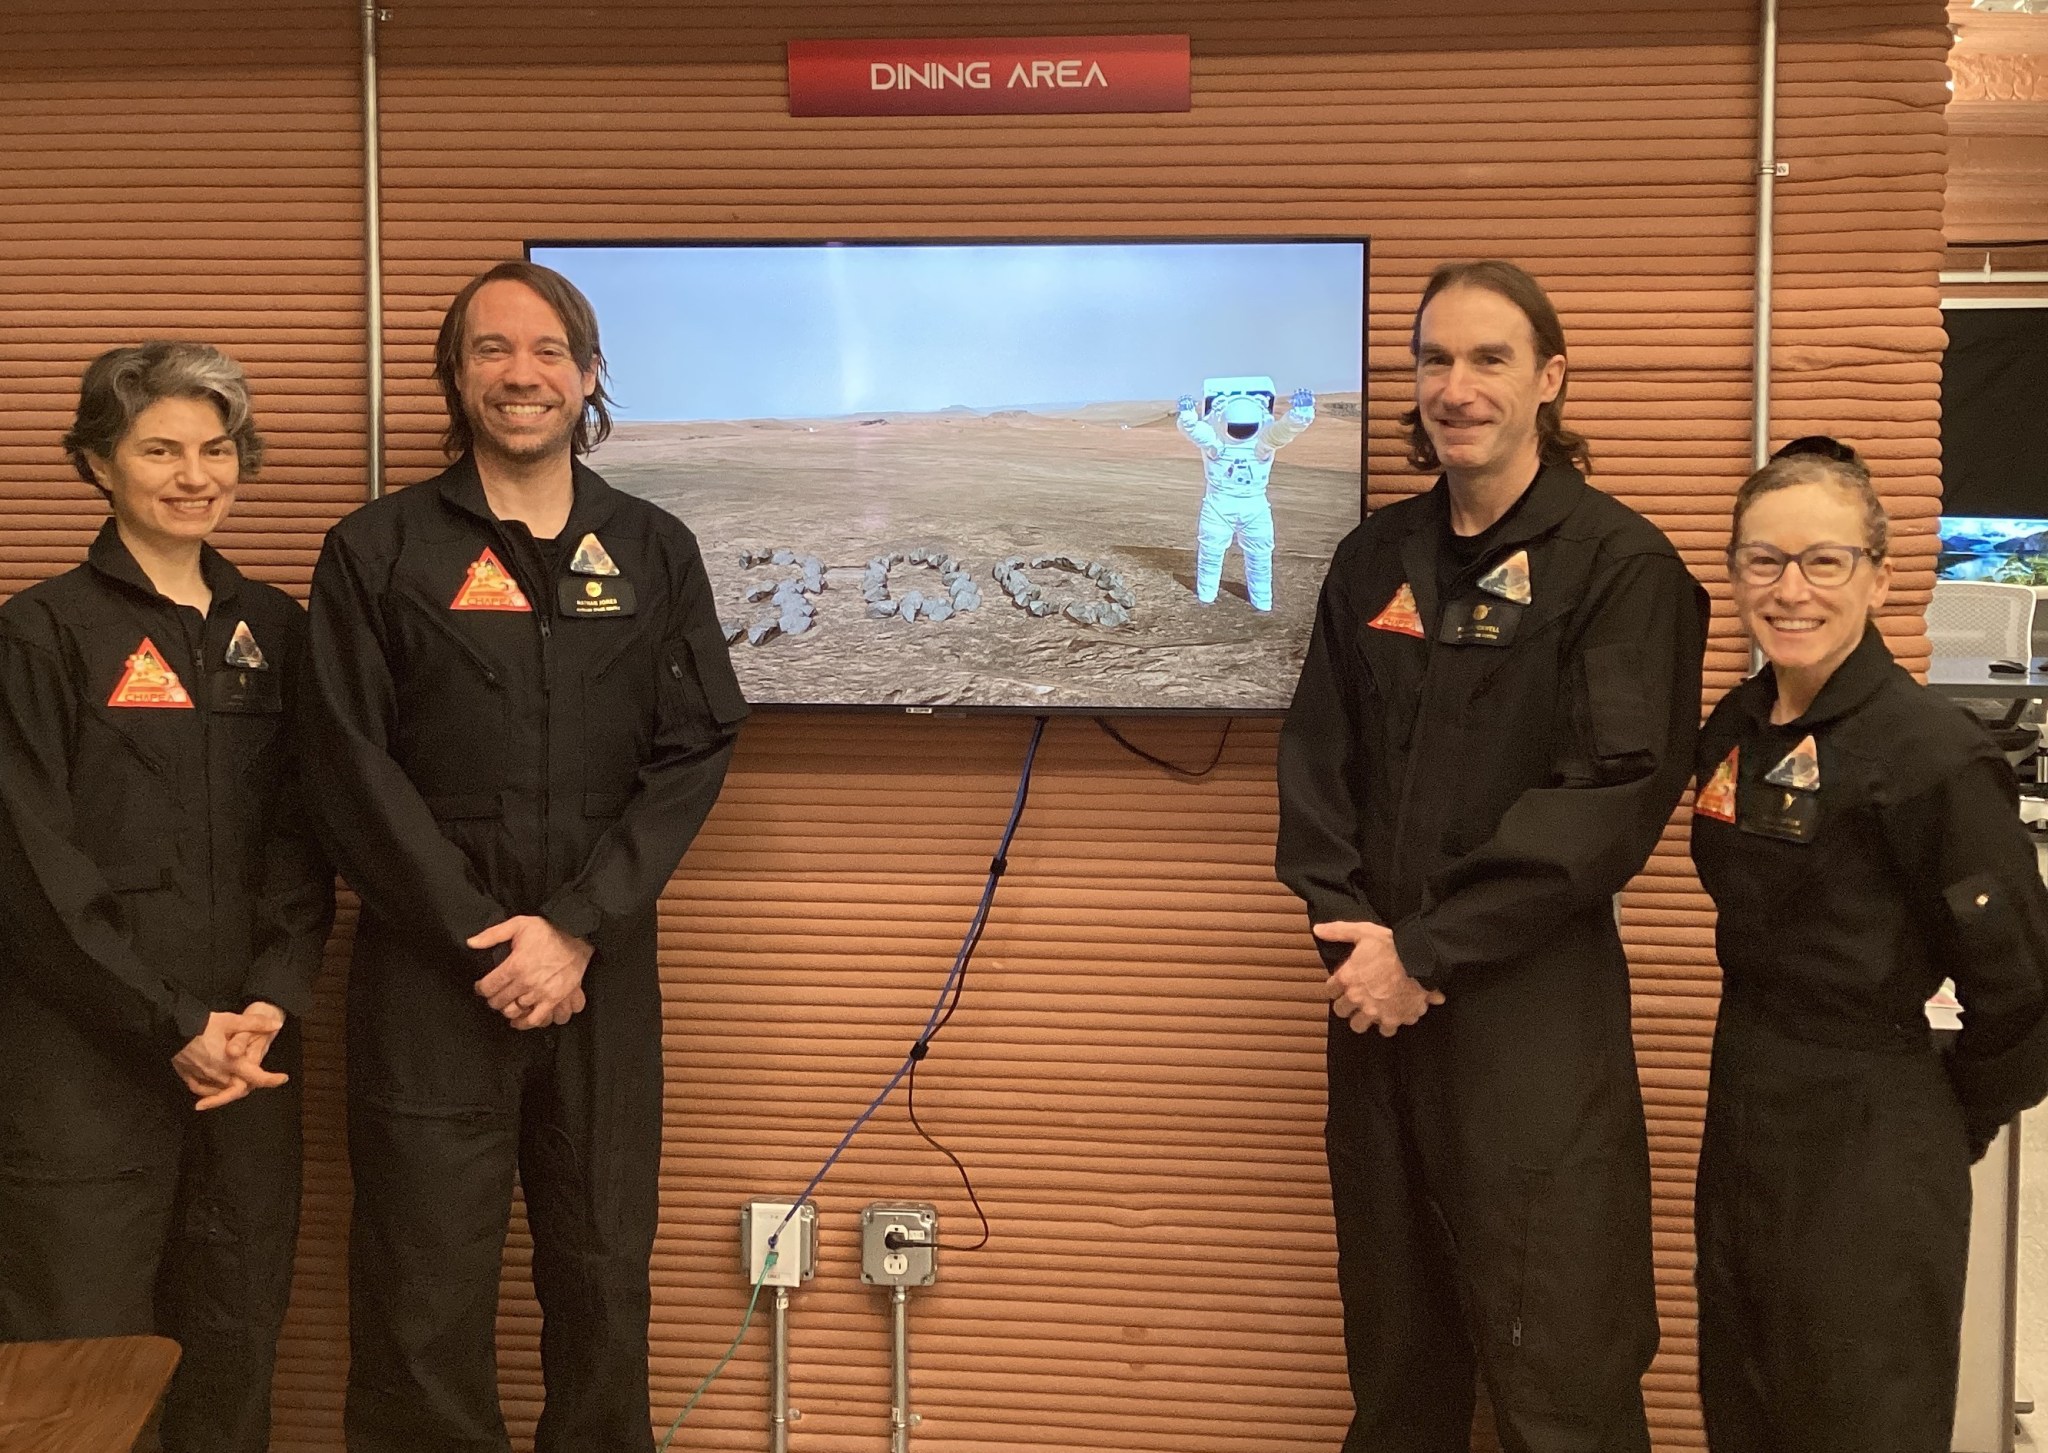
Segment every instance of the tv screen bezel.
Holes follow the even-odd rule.
[[[536,249],[828,248],[1084,246],[1354,244],[1360,248],[1362,310],[1359,336],[1360,418],[1358,519],[1362,524],[1369,510],[1371,423],[1370,359],[1372,254],[1370,233],[1155,234],[1149,233],[938,235],[867,237],[838,234],[816,235],[595,236],[527,238],[522,243],[522,258],[531,263]],[[1161,706],[1119,707],[1030,704],[921,705],[881,702],[749,702],[753,711],[768,713],[862,713],[941,718],[996,716],[1103,718],[1150,717],[1267,719],[1284,716],[1288,706],[1248,707]]]

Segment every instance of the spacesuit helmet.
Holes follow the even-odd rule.
[[[1272,379],[1265,376],[1212,377],[1204,380],[1204,414],[1211,414],[1221,409],[1224,433],[1233,441],[1248,442],[1271,420],[1276,389]]]

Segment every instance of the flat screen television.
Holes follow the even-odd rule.
[[[699,537],[744,691],[758,705],[942,710],[1273,712],[1285,708],[1303,660],[1320,584],[1335,546],[1362,518],[1365,484],[1364,380],[1368,243],[1354,239],[635,243],[534,241],[527,256],[570,277],[591,300],[600,322],[617,427],[589,460],[613,484],[674,511]]]
[[[2048,585],[2048,519],[1945,515],[1939,519],[1938,579],[1989,581],[2030,585]]]

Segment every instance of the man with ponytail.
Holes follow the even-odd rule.
[[[1591,451],[1562,421],[1568,371],[1562,325],[1539,283],[1513,263],[1486,261],[1440,266],[1424,291],[1415,320],[1416,406],[1405,415],[1411,463],[1438,476],[1433,489],[1378,510],[1338,547],[1281,744],[1278,874],[1303,899],[1330,978],[1327,1145],[1355,1414],[1346,1453],[1445,1453],[1468,1448],[1476,1379],[1482,1378],[1508,1453],[1648,1453],[1640,1379],[1656,1348],[1648,1154],[1614,897],[1645,862],[1685,788],[1698,721],[1707,600],[1667,539],[1645,519],[1585,482]]]

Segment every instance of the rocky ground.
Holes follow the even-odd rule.
[[[733,658],[750,700],[774,704],[1246,710],[1284,707],[1300,668],[1322,575],[1335,544],[1359,521],[1361,424],[1356,396],[1320,399],[1316,424],[1278,454],[1270,486],[1278,541],[1273,612],[1258,612],[1247,602],[1238,552],[1227,557],[1222,597],[1205,608],[1194,599],[1195,517],[1203,494],[1200,456],[1175,430],[1170,404],[1101,405],[1060,413],[879,415],[827,420],[622,425],[590,461],[616,485],[673,510],[701,540],[723,618],[740,632]],[[899,610],[913,590],[924,604],[908,622]],[[805,556],[824,588],[809,589]]]

